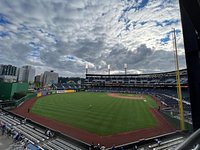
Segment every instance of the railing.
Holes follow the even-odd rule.
[[[199,150],[200,148],[200,129],[199,129],[196,131],[191,135],[181,144],[175,149],[177,150],[191,150],[191,149],[195,150]]]

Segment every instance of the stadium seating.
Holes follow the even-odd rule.
[[[184,141],[184,138],[183,137],[179,137],[177,138],[172,139],[165,141],[158,143],[160,144],[156,144],[150,148],[154,149],[153,150],[169,149],[171,149],[175,147]]]
[[[11,149],[16,148],[23,149],[24,145],[25,145],[25,141],[29,141],[27,145],[27,148],[31,150],[41,150],[45,149],[52,150],[82,150],[74,144],[58,137],[49,137],[44,133],[46,133],[44,127],[43,129],[34,125],[29,123],[28,121],[24,122],[23,123],[22,118],[19,118],[15,115],[10,114],[6,112],[1,112],[0,115],[0,122],[2,122],[6,124],[6,132],[8,135],[8,130],[12,131],[12,132],[10,135],[12,136],[12,134],[14,139],[14,134],[19,133],[23,136],[22,141],[18,141],[21,142],[18,144],[14,143],[11,147]],[[38,147],[38,145],[41,145],[41,147]]]
[[[78,86],[74,84],[66,83],[60,83],[56,84],[52,84],[52,86],[51,87],[55,90],[77,90],[78,88]]]
[[[175,87],[177,83],[176,82],[176,72],[174,71],[170,72],[169,72],[150,74],[130,74],[126,75],[120,74],[119,75],[115,74],[111,75],[93,74],[87,74],[86,77],[85,82],[85,86],[89,87],[94,86],[124,86],[135,87],[139,86],[157,87],[167,87],[165,86],[171,87],[171,86]],[[187,74],[186,70],[181,70],[180,73],[181,74],[180,78],[181,80],[180,81],[182,85],[187,85],[188,81]]]
[[[178,109],[179,109],[177,96],[176,81],[176,77],[175,72],[169,72],[167,73],[163,73],[144,75],[110,75],[112,76],[104,75],[100,76],[92,75],[87,75],[85,82],[85,84],[87,91],[96,92],[110,92],[123,93],[144,94],[148,94],[153,96],[157,98],[162,103],[167,106],[166,112],[167,110],[176,112],[173,116],[179,119]],[[53,150],[55,149],[60,150],[64,149],[73,150],[78,150],[81,149],[72,142],[60,137],[56,137],[52,138],[48,137],[45,133],[45,128],[40,128],[36,125],[29,122],[24,123],[20,121],[23,120],[11,114],[5,113],[1,113],[0,119],[7,124],[7,128],[12,128],[18,132],[22,133],[26,139],[30,140],[32,145],[40,145],[44,149],[48,149]],[[172,138],[165,140],[161,139],[159,143],[153,142],[147,146],[148,148],[157,150],[164,149],[172,149],[184,140],[184,137],[180,136],[181,137]],[[184,88],[182,92],[183,100],[183,106],[186,113],[185,114],[186,121],[191,123],[191,118],[189,98],[188,89]],[[52,88],[56,90],[62,90],[77,89],[77,85],[72,84],[68,83],[59,83],[54,85],[53,83]],[[188,87],[187,86],[187,75],[185,71],[181,71],[181,85]],[[29,145],[33,148],[34,146]],[[143,146],[139,147],[142,149]]]
[[[47,143],[42,147],[45,148],[49,147],[53,149],[68,150],[82,150],[76,146],[69,143],[59,138],[57,138]]]

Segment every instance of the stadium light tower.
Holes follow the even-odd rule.
[[[86,76],[88,73],[88,65],[87,63],[85,67],[86,71]]]
[[[110,64],[108,64],[108,75],[110,75]]]
[[[124,64],[125,74],[126,76],[127,72],[127,66],[128,68],[127,64]]]
[[[176,71],[177,87],[177,91],[179,102],[180,119],[181,130],[185,130],[185,126],[184,115],[183,105],[182,98],[182,94],[180,80],[180,76],[179,65],[178,54],[177,50],[176,35],[176,31],[174,27],[173,29],[173,45],[175,50],[176,66]]]

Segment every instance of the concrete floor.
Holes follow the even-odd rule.
[[[1,131],[0,133],[0,150],[6,150],[10,149],[10,147],[13,143],[13,139],[10,137],[5,136],[7,135],[1,135]]]

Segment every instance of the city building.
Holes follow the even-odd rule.
[[[35,78],[35,83],[39,83],[42,82],[42,75],[36,75]]]
[[[42,80],[43,74],[39,75],[36,75],[35,78],[35,82],[34,80],[35,86],[35,88],[39,88],[42,87]]]
[[[35,74],[35,68],[34,68],[31,66],[27,66],[29,65],[25,66],[21,67],[23,68],[19,68],[18,75],[18,82],[22,82],[33,83],[34,82]]]
[[[16,82],[17,80],[17,74],[18,68],[16,66],[8,65],[2,65],[4,64],[0,65],[0,81],[5,82]]]
[[[50,86],[53,84],[57,84],[58,82],[58,73],[56,73],[52,70],[53,71],[45,71],[42,78],[42,82],[43,86],[49,85]]]
[[[17,74],[17,67],[10,65],[0,65],[0,75],[7,75],[16,76]]]

